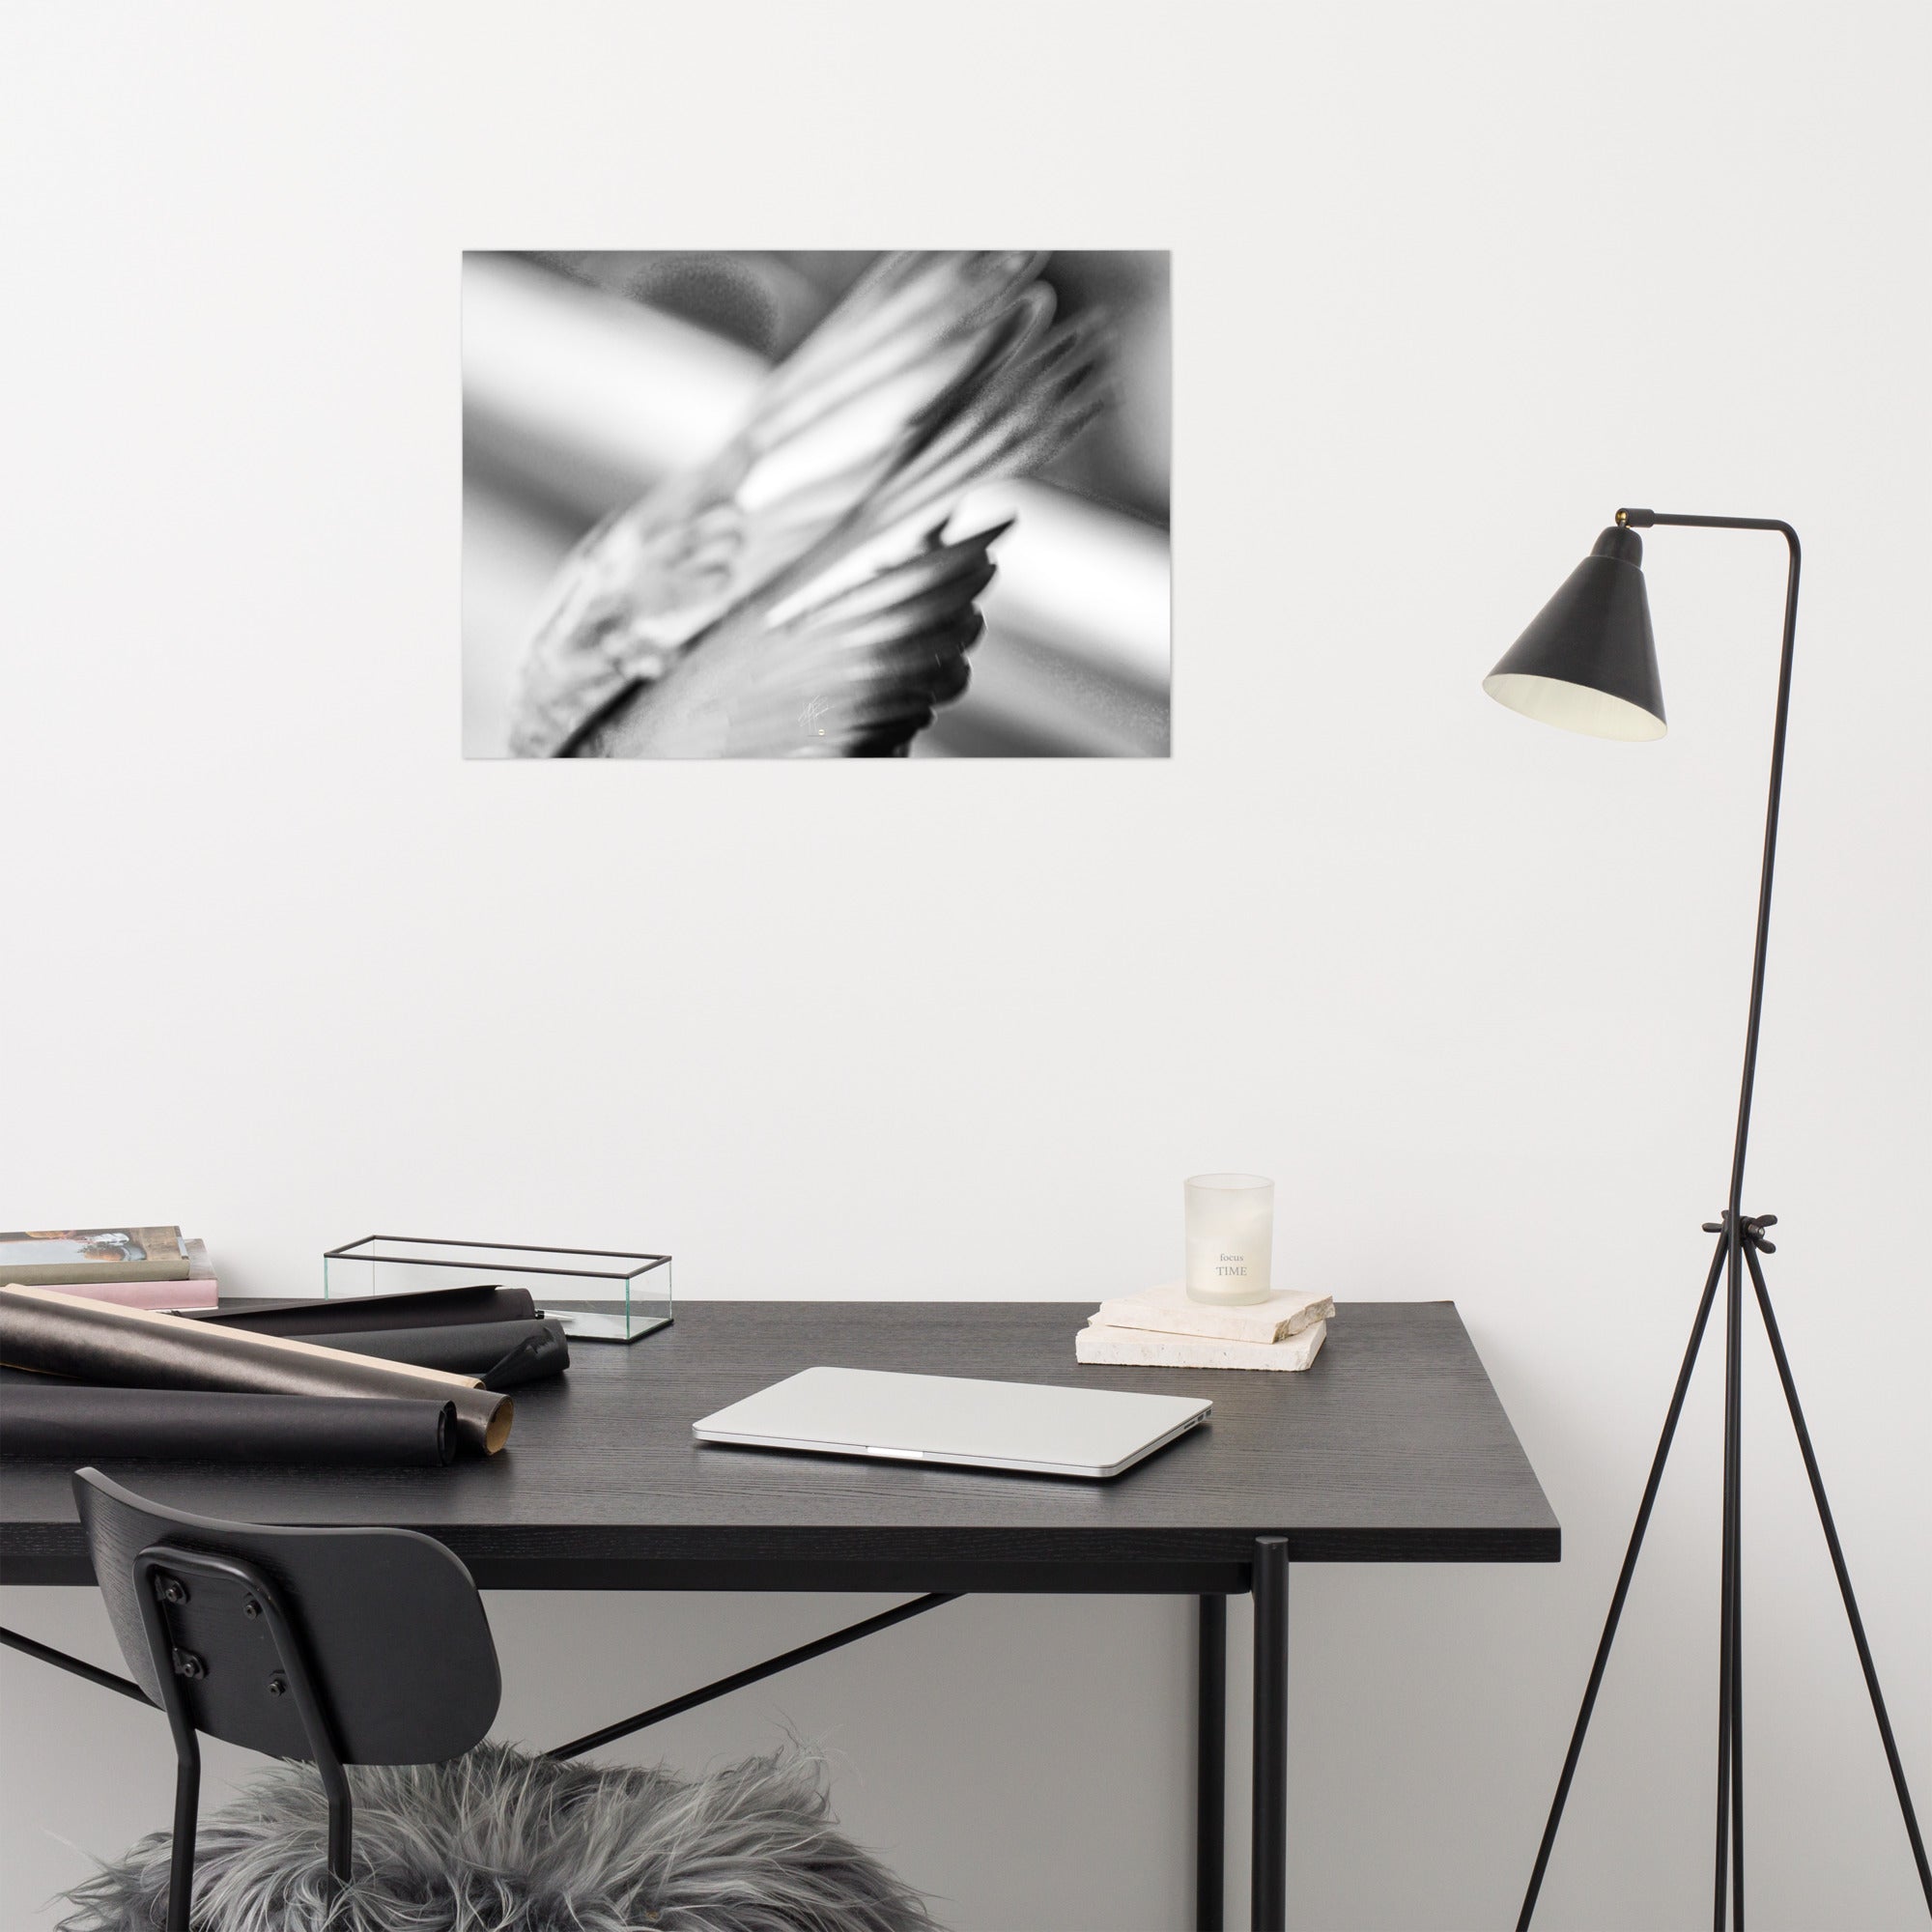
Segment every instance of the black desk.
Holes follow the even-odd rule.
[[[627,1349],[579,1345],[567,1378],[519,1391],[512,1441],[501,1456],[441,1471],[302,1471],[127,1464],[120,1471],[138,1491],[201,1513],[271,1522],[401,1525],[427,1531],[457,1552],[482,1588],[1184,1593],[1201,1597],[1199,1903],[1204,1924],[1219,1924],[1225,1596],[1256,1593],[1256,1928],[1281,1924],[1285,1836],[1287,1574],[1290,1561],[1556,1561],[1561,1532],[1452,1303],[1345,1304],[1314,1367],[1292,1375],[1078,1367],[1071,1345],[1088,1304],[734,1303],[686,1305],[671,1328]],[[1212,1422],[1111,1483],[1034,1478],[697,1445],[691,1421],[803,1367],[818,1363],[1201,1395],[1214,1402]],[[0,1580],[71,1585],[92,1581],[66,1472],[50,1465],[7,1463],[0,1479]]]

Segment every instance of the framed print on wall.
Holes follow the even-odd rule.
[[[913,251],[468,253],[463,277],[463,736],[469,757],[1167,756],[1169,744],[1170,260],[1166,251]]]

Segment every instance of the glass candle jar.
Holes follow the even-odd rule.
[[[1186,1284],[1188,1298],[1205,1303],[1238,1305],[1263,1301],[1270,1294],[1274,1184],[1268,1178],[1245,1174],[1214,1173],[1191,1177],[1184,1182]]]

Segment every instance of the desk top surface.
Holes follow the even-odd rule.
[[[980,1589],[1144,1591],[1243,1590],[1255,1536],[1285,1534],[1293,1560],[1556,1561],[1561,1546],[1557,1522],[1453,1303],[1343,1303],[1317,1362],[1300,1374],[1076,1366],[1071,1344],[1089,1304],[711,1302],[682,1306],[672,1326],[629,1347],[577,1343],[567,1377],[519,1390],[512,1439],[499,1456],[440,1470],[303,1469],[118,1463],[109,1471],[139,1492],[201,1514],[280,1523],[404,1525],[429,1532],[457,1551],[484,1588]],[[1111,1482],[1034,1477],[697,1444],[693,1421],[799,1369],[818,1363],[1203,1396],[1214,1402],[1212,1420]],[[54,1464],[0,1462],[0,1581],[81,1584],[91,1580],[66,1471]]]

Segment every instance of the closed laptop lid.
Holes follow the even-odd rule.
[[[805,1370],[696,1422],[693,1431],[704,1440],[1090,1475],[1113,1473],[1206,1417],[1212,1404],[1198,1398],[826,1367]]]

